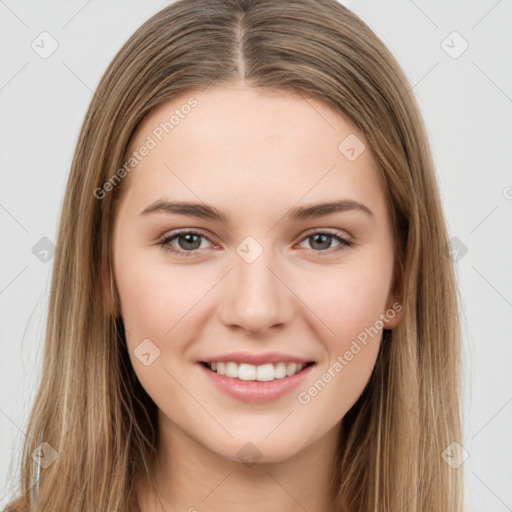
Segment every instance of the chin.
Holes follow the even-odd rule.
[[[227,446],[214,446],[207,447],[215,454],[225,459],[235,462],[241,463],[242,466],[253,467],[256,465],[277,463],[285,461],[299,454],[304,447],[300,442],[292,443],[288,438],[288,444],[284,444],[282,439],[276,438],[272,440],[263,438],[262,440],[257,436],[251,437],[249,434],[243,441],[238,438],[233,440],[229,440]]]

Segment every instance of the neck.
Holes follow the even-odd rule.
[[[174,511],[196,512],[203,509],[212,512],[237,512],[242,509],[246,512],[295,512],[305,510],[309,512],[324,512],[333,510],[334,492],[331,482],[338,443],[338,425],[319,439],[288,459],[276,462],[249,464],[225,458],[189,437],[174,424],[168,421],[159,421],[159,450],[150,469],[150,478],[139,473],[136,478],[136,493],[139,512]]]

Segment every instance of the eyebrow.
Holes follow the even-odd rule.
[[[160,199],[145,208],[140,215],[144,216],[153,213],[166,213],[175,214],[204,219],[209,219],[228,224],[230,221],[229,215],[224,211],[203,203],[191,202],[171,201]],[[286,216],[289,220],[303,220],[323,217],[335,213],[354,211],[360,211],[372,217],[375,215],[368,207],[361,203],[350,199],[341,199],[343,200],[300,206],[292,209]]]

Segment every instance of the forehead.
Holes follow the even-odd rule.
[[[371,152],[362,135],[352,122],[320,101],[298,93],[257,89],[245,86],[209,87],[208,89],[185,94],[158,106],[143,121],[129,147],[127,158],[145,145],[151,148],[129,174],[128,195],[142,207],[164,196],[182,200],[201,200],[213,205],[253,203],[272,210],[276,207],[349,197],[354,200],[373,204],[372,211],[385,208],[383,188]]]
[[[205,150],[223,151],[227,154],[253,154],[262,148],[271,149],[272,145],[282,145],[284,149],[291,149],[296,154],[309,154],[312,148],[319,149],[320,142],[325,151],[338,151],[338,144],[344,136],[351,134],[363,138],[351,121],[318,100],[297,92],[288,92],[250,87],[243,85],[210,87],[206,90],[185,94],[158,106],[146,116],[129,148],[136,149],[150,135],[159,146],[178,148],[177,143],[186,139]]]

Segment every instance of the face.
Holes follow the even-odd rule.
[[[159,106],[142,123],[127,153],[138,152],[137,163],[119,186],[123,187],[116,213],[113,236],[114,273],[131,361],[139,380],[158,407],[160,428],[183,434],[208,451],[231,460],[241,460],[245,450],[254,450],[261,462],[285,460],[336,430],[345,414],[360,396],[374,368],[383,328],[393,329],[400,320],[400,308],[392,294],[394,256],[392,233],[383,186],[368,146],[354,125],[318,100],[276,91],[263,91],[240,85],[187,94]],[[240,378],[216,374],[203,363],[214,361],[220,371],[237,372]],[[340,203],[340,208],[309,208],[324,203]],[[171,206],[173,202],[194,203],[198,208]],[[292,365],[301,360],[304,368]]]

